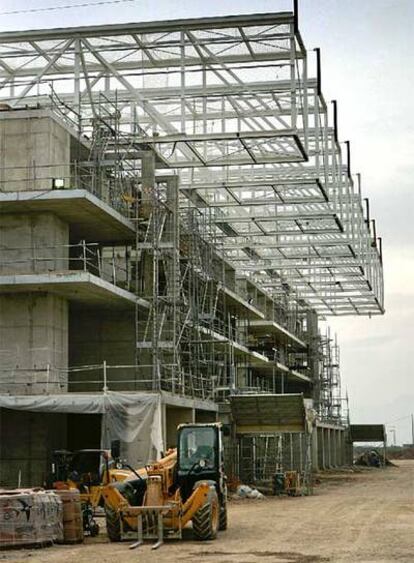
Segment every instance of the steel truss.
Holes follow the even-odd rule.
[[[59,111],[82,135],[90,136],[103,107],[117,104],[117,151],[124,151],[123,166],[135,170],[141,150],[153,150],[158,174],[175,172],[180,174],[180,206],[191,206],[209,217],[205,238],[214,242],[227,260],[261,286],[277,296],[286,284],[318,312],[325,315],[376,314],[384,313],[381,241],[362,203],[360,183],[355,186],[351,173],[349,144],[344,158],[336,125],[336,103],[332,126],[321,88],[319,52],[316,78],[308,78],[308,54],[299,33],[295,13],[280,13],[19,32],[0,33],[0,100],[12,108],[38,105]],[[115,158],[110,138],[105,140],[105,159]]]

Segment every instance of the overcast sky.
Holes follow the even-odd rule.
[[[414,1],[407,0],[300,0],[300,29],[308,51],[320,46],[322,55],[322,85],[326,100],[338,99],[339,108],[339,133],[341,140],[351,140],[353,173],[361,172],[364,195],[371,198],[371,216],[376,217],[378,233],[383,237],[384,249],[386,313],[384,317],[333,319],[329,323],[337,331],[341,348],[341,369],[344,388],[348,389],[351,402],[351,422],[389,423],[396,428],[398,443],[411,441],[409,414],[414,411],[413,363],[410,359],[414,351],[414,204],[413,192],[414,164],[414,113],[412,108],[414,81]],[[291,7],[291,0],[155,0],[143,0],[44,12],[6,15],[6,11],[36,9],[43,7],[82,4],[90,0],[0,0],[0,31],[180,18],[259,12],[282,11]]]

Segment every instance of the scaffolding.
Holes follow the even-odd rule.
[[[342,404],[343,400],[341,388],[340,367],[340,352],[337,340],[337,336],[331,337],[329,326],[325,335],[321,336],[320,341],[320,346],[321,370],[320,375],[321,381],[320,386],[321,392],[320,415],[323,420],[334,421],[340,424],[342,423]]]

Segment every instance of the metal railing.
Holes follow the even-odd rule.
[[[164,364],[155,379],[152,375],[152,365],[136,365],[132,364],[118,365],[112,365],[103,360],[102,363],[61,368],[47,364],[41,368],[34,368],[1,367],[0,372],[0,394],[17,395],[50,394],[72,392],[76,393],[119,391],[131,392],[136,391],[148,392],[155,391],[167,391],[182,396],[200,398],[206,400],[213,400],[214,392],[214,379],[181,371],[176,364]]]
[[[127,246],[123,257],[120,253],[121,249],[103,249],[99,243],[87,243],[81,240],[80,243],[49,246],[38,248],[20,246],[18,247],[0,246],[0,273],[13,275],[24,274],[37,274],[70,271],[82,271],[87,272],[126,290],[133,290],[132,277],[134,273],[134,263],[128,260],[129,250]]]
[[[119,171],[117,176],[106,176],[95,165],[92,161],[75,161],[50,164],[40,164],[33,161],[30,166],[2,166],[0,181],[0,193],[38,191],[44,192],[61,191],[69,189],[83,189],[91,193],[127,217],[134,217],[136,213],[135,206],[131,204],[136,194],[136,188],[134,176],[138,175],[138,170]],[[35,194],[35,198],[40,197]]]

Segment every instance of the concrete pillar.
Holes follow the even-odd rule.
[[[322,428],[323,435],[324,437],[323,441],[324,447],[323,453],[324,457],[324,468],[325,470],[329,468],[330,464],[329,445],[329,440],[328,431],[326,428]]]
[[[319,427],[317,427],[318,443],[318,464],[319,470],[323,470],[325,468],[324,449],[324,440],[323,429]]]
[[[0,119],[0,186],[2,191],[11,192],[52,189],[54,178],[63,179],[67,187],[69,185],[70,177],[70,133],[49,115],[47,111],[20,111],[10,111],[1,112]]]
[[[141,372],[146,380],[152,379],[152,386],[153,390],[159,389],[161,368],[158,364],[160,360],[159,333],[159,324],[161,315],[158,309],[159,301],[158,280],[160,251],[158,247],[162,227],[161,206],[157,204],[155,193],[155,159],[153,151],[145,151],[141,161],[142,165],[141,172],[142,182],[141,201],[137,211],[141,220],[148,220],[148,238],[146,242],[150,243],[150,248],[141,248],[141,258],[138,268],[140,295],[151,302],[152,308],[149,313],[140,312],[137,316],[137,364],[141,365]],[[150,322],[148,330],[148,315],[150,315]]]
[[[312,458],[312,471],[319,471],[319,458],[318,451],[319,443],[318,428],[315,426],[312,430],[311,452]]]
[[[339,467],[342,467],[344,464],[343,458],[342,441],[343,430],[338,430],[337,433],[337,447],[338,457],[337,462]]]
[[[320,377],[319,342],[318,321],[318,317],[315,311],[310,310],[307,314],[307,330],[308,352],[308,362],[310,371],[310,375],[313,385],[313,393],[314,407],[319,413],[320,401]]]
[[[164,449],[167,450],[167,406],[163,401],[161,404],[161,414],[162,434],[162,438],[164,446]]]
[[[336,461],[336,429],[332,429],[330,430],[331,442],[331,465],[334,469],[337,466]]]
[[[336,448],[337,456],[336,460],[337,464],[337,467],[341,467],[342,465],[341,456],[340,439],[341,431],[342,430],[338,429],[336,435]]]
[[[327,428],[329,429],[326,429],[327,438],[328,456],[328,468],[332,468],[332,446],[331,433],[331,429]]]

